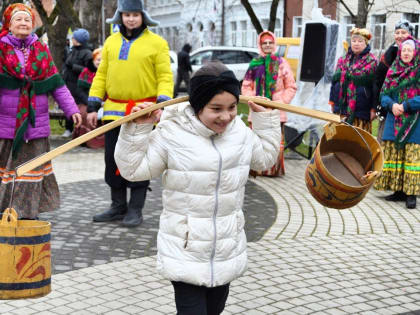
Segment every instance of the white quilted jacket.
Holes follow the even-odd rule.
[[[122,126],[115,152],[115,159],[122,176],[128,180],[135,181],[147,180],[162,175],[163,189],[163,211],[161,215],[157,244],[157,269],[165,277],[173,281],[181,281],[196,285],[210,287],[219,286],[230,282],[243,274],[247,266],[246,241],[242,208],[245,188],[250,167],[255,170],[266,170],[276,162],[280,145],[281,135],[280,123],[278,111],[253,113],[253,130],[247,128],[240,118],[236,117],[222,134],[216,134],[197,119],[189,102],[165,108],[161,120],[156,129],[152,131],[152,124],[141,124],[129,123]]]

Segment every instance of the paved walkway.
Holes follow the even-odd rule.
[[[247,199],[244,206],[248,220],[247,233],[249,241],[249,269],[243,277],[232,282],[231,291],[224,314],[420,314],[420,209],[408,211],[402,203],[388,203],[383,200],[384,193],[371,190],[363,201],[351,209],[340,211],[323,207],[314,200],[306,188],[303,176],[307,160],[286,160],[286,177],[276,179],[264,178],[251,179],[247,186]],[[61,210],[41,217],[52,222],[52,245],[54,266],[51,293],[43,298],[9,301],[0,301],[0,314],[175,314],[172,285],[155,272],[155,237],[160,206],[160,181],[154,181],[145,208],[145,223],[140,227],[132,230],[119,227],[118,223],[91,223],[91,216],[108,205],[108,189],[103,183],[103,151],[77,148],[53,160],[53,164],[62,193]]]

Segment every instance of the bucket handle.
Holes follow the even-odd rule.
[[[368,144],[365,139],[356,128],[352,125],[348,123],[344,120],[341,121],[341,122],[350,127],[357,133],[364,143],[368,150],[370,158],[368,165],[370,165],[370,171],[373,171],[374,164],[373,161],[373,157],[372,152]],[[365,171],[368,171],[366,168]]]
[[[17,227],[18,219],[17,221],[18,215],[15,209],[13,208],[6,208],[8,209],[4,210],[0,224],[4,226]]]

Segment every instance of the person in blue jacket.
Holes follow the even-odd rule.
[[[388,110],[382,141],[382,148],[384,152],[384,165],[382,175],[375,184],[375,189],[382,190],[393,190],[393,194],[384,198],[389,201],[406,201],[406,208],[411,209],[416,208],[416,197],[420,192],[420,98],[419,49],[419,41],[409,37],[400,45],[396,59],[389,69],[380,95],[382,107]]]

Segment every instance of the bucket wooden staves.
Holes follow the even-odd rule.
[[[0,299],[14,299],[40,297],[50,293],[51,289],[51,259],[50,236],[51,226],[49,222],[36,220],[17,220],[18,215],[13,208],[8,208],[3,213],[2,219],[0,223]]]
[[[327,207],[338,209],[346,209],[354,206],[362,200],[376,179],[381,175],[383,164],[383,153],[377,140],[369,133],[362,129],[344,124],[328,124],[325,128],[325,132],[318,144],[316,148],[313,156],[306,169],[305,176],[306,185],[309,191],[318,202]]]

